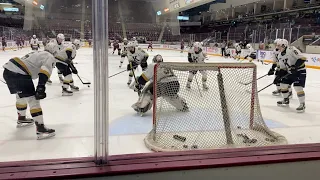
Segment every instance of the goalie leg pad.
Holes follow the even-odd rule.
[[[159,83],[159,86],[157,86],[161,88],[157,89],[157,97],[164,96],[171,97],[175,97],[179,91],[180,89],[180,85],[178,81],[173,81],[169,82],[163,82]]]
[[[136,112],[141,113],[145,113],[149,110],[151,109],[152,105],[152,94],[148,92],[144,93],[142,93],[141,96],[140,96],[138,101],[131,106]]]

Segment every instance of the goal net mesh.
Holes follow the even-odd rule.
[[[256,66],[252,63],[208,63],[202,64],[180,63],[162,63],[155,66],[154,72],[155,72],[153,88],[153,127],[151,131],[145,139],[145,144],[150,150],[157,151],[173,151],[199,149],[232,148],[237,147],[260,146],[276,145],[287,144],[286,138],[279,134],[270,130],[266,125],[262,117],[258,99],[256,79]],[[176,77],[178,83],[167,85],[168,80],[162,79],[157,74],[165,70],[173,72]],[[186,87],[189,75],[189,71],[197,71],[192,81],[190,89]],[[203,85],[202,72],[206,72],[207,76],[206,83],[209,89],[204,90]]]

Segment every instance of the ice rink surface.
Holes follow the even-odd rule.
[[[80,91],[69,97],[61,97],[61,85],[59,82],[56,70],[55,68],[51,77],[53,85],[47,85],[47,98],[41,101],[44,117],[45,125],[56,130],[56,137],[44,140],[36,140],[36,131],[34,126],[16,129],[16,122],[17,118],[15,104],[15,96],[10,94],[5,84],[0,81],[0,92],[1,96],[0,105],[0,162],[7,161],[16,161],[42,159],[50,159],[93,156],[93,138],[94,96],[93,83],[90,88],[83,86],[76,76],[73,77],[76,85],[80,87]],[[270,93],[276,89],[273,86],[259,93],[259,97],[262,114],[265,121],[269,128],[285,136],[290,144],[320,142],[320,136],[318,135],[320,130],[320,100],[319,91],[320,87],[319,70],[307,69],[307,82],[305,91],[306,95],[306,113],[297,114],[295,110],[299,104],[295,91],[293,90],[294,95],[289,108],[279,107],[275,103],[282,98],[273,96]],[[109,155],[151,152],[145,146],[143,140],[152,127],[152,111],[150,111],[142,117],[138,116],[130,106],[138,100],[137,94],[127,87],[128,73],[124,72],[109,79],[109,122],[110,126],[109,133]],[[90,48],[82,48],[78,52],[75,62],[80,76],[86,81],[93,82],[93,50]],[[154,55],[161,54],[166,62],[187,62],[187,53],[181,53],[177,51],[167,50],[155,50],[152,52],[148,51],[150,56],[148,61],[150,64]],[[18,51],[9,50],[5,52],[0,51],[1,74],[3,70],[2,65],[6,63],[11,57],[21,57],[30,52],[30,48],[26,48]],[[126,69],[127,59],[121,69],[119,67],[120,56],[109,54],[109,76]],[[273,82],[273,76],[269,76],[258,81],[258,90]],[[264,65],[260,63],[256,63],[258,67],[258,77],[267,73],[271,65]],[[235,60],[212,56],[209,56],[209,62],[236,62]],[[140,68],[136,75],[142,73]],[[0,74],[0,79],[3,80],[2,76]]]

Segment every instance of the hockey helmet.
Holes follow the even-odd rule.
[[[158,63],[163,62],[163,59],[161,55],[160,54],[156,54],[158,55],[154,56],[153,61],[154,63]]]
[[[36,35],[31,36],[35,39],[36,37]]]
[[[57,35],[57,39],[56,37],[58,43],[62,43],[65,39],[65,38],[64,34],[61,34],[61,33]]]
[[[195,52],[200,52],[198,51],[202,50],[202,44],[199,42],[195,42],[193,45],[193,49],[194,47]]]
[[[287,40],[285,39],[279,39],[277,42],[277,46],[279,47],[283,47],[284,48],[288,46],[289,44]]]
[[[131,41],[129,43],[128,41],[127,47],[129,51],[133,52],[136,46],[135,42]]]
[[[124,38],[123,41],[128,41],[127,38]]]
[[[251,44],[247,44],[246,47],[248,49],[252,48]]]
[[[52,54],[53,55],[55,55],[57,52],[57,48],[55,43],[49,42],[51,43],[49,43],[45,46],[44,50]]]
[[[81,44],[80,40],[76,39],[73,41],[73,43],[76,47],[77,51],[79,49]]]

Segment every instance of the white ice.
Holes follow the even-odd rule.
[[[41,101],[46,126],[56,130],[56,137],[44,140],[36,140],[35,126],[17,129],[16,124],[17,117],[15,106],[15,96],[10,94],[5,84],[0,81],[0,92],[1,96],[0,105],[0,162],[42,159],[50,159],[93,156],[93,137],[94,97],[93,84],[90,88],[83,86],[75,75],[74,78],[76,85],[80,87],[80,91],[75,93],[73,97],[61,97],[61,88],[56,71],[55,69],[52,75],[53,85],[47,85],[47,98]],[[273,86],[259,93],[259,98],[263,116],[269,127],[273,130],[285,136],[291,144],[304,143],[320,142],[320,136],[317,135],[320,129],[320,114],[318,106],[320,105],[320,98],[318,94],[320,86],[319,70],[308,69],[306,89],[305,88],[307,112],[300,114],[296,113],[295,108],[299,105],[296,94],[291,101],[290,107],[286,108],[276,106],[276,102],[282,98],[272,96],[271,92],[276,88]],[[137,101],[138,95],[127,87],[128,73],[125,72],[109,79],[109,122],[110,126],[109,147],[109,155],[150,152],[145,146],[143,140],[147,132],[151,131],[152,123],[152,114],[150,110],[144,117],[138,116],[130,106]],[[89,81],[93,82],[93,52],[91,48],[81,48],[75,60],[80,76]],[[163,50],[155,50],[150,53],[149,63],[155,54],[162,54],[166,62],[167,61],[187,62],[186,53],[181,53],[177,51]],[[11,57],[21,57],[30,51],[29,47],[22,50],[0,52],[0,59],[1,65],[7,62]],[[109,76],[126,69],[126,61],[120,70],[119,65],[120,57],[116,55],[109,55]],[[258,70],[258,77],[267,73],[271,65],[263,65],[257,62]],[[262,88],[273,81],[273,77],[269,76],[258,81],[258,87]],[[208,62],[236,62],[231,59],[228,60],[220,57],[210,56]],[[2,67],[0,73],[4,72]],[[0,75],[0,79],[3,80],[2,75]]]

